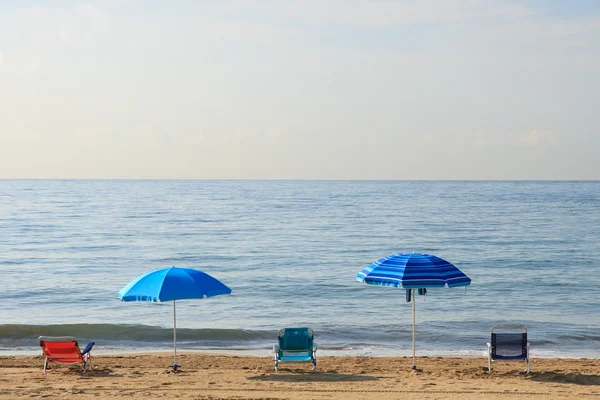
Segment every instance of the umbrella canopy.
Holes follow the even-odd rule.
[[[453,287],[470,285],[471,279],[456,267],[447,261],[432,255],[411,252],[391,255],[380,259],[357,273],[357,280],[371,285],[388,286],[408,289],[407,301],[411,301],[410,291],[414,289],[422,289],[448,286]],[[416,369],[416,296],[412,296],[413,307],[413,369]]]
[[[169,268],[152,271],[139,276],[128,284],[118,292],[118,296],[121,300],[126,302],[133,301],[141,301],[158,302],[173,301],[174,331],[174,361],[173,370],[177,371],[178,366],[176,360],[176,300],[189,299],[203,299],[201,298],[231,293],[231,289],[215,278],[199,270],[187,268],[179,268],[174,266]]]
[[[357,280],[364,283],[382,286],[389,286],[400,287],[408,289],[415,288],[431,288],[449,286],[447,287],[465,286],[471,284],[471,279],[463,273],[456,267],[447,261],[433,255],[416,253],[404,253],[391,255],[380,259],[361,271],[357,275]]]
[[[215,278],[199,270],[187,268],[174,267],[152,271],[141,275],[132,281],[118,292],[118,296],[123,301],[141,301],[162,302],[174,300],[191,299],[203,299],[201,298],[231,293],[231,289]]]

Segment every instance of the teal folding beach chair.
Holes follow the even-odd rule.
[[[314,331],[309,328],[285,328],[278,331],[278,343],[274,344],[273,348],[275,355],[275,370],[278,371],[279,363],[293,363],[312,362],[313,366],[312,371],[315,371],[317,366],[316,359],[317,344],[314,341]]]
[[[488,351],[488,371],[492,374],[492,362],[497,361],[523,361],[527,363],[527,368],[526,372],[530,373],[530,365],[529,344],[527,340],[527,327],[523,326],[514,326],[493,326],[491,329],[491,343],[487,343]]]

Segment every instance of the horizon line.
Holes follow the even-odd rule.
[[[22,177],[16,178],[0,177],[0,181],[17,180],[26,180],[71,181],[291,181],[289,182],[308,181],[339,182],[420,182],[424,182],[428,181],[433,182],[511,182],[600,182],[600,179],[503,179],[324,179],[282,178],[60,178],[54,177],[50,178],[30,177]]]

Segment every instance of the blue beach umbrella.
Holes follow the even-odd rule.
[[[391,255],[380,259],[364,269],[357,274],[357,281],[380,286],[389,286],[407,289],[407,301],[411,301],[411,290],[413,294],[415,289],[419,289],[420,293],[424,294],[427,288],[454,287],[470,285],[471,279],[456,267],[447,261],[432,255],[411,252]],[[412,302],[413,330],[412,334],[413,344],[413,369],[416,369],[416,296],[412,295]]]
[[[124,302],[135,301],[162,302],[169,301],[173,301],[174,347],[174,361],[173,370],[176,372],[178,367],[176,359],[176,300],[189,299],[197,299],[231,293],[231,289],[221,282],[213,277],[199,270],[187,268],[178,268],[173,266],[169,268],[157,270],[142,274],[128,284],[118,292],[118,296]]]

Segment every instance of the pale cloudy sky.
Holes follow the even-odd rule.
[[[187,178],[210,179],[600,179],[600,2],[596,0],[437,0],[157,1],[145,0],[49,1],[0,1],[0,178]]]

